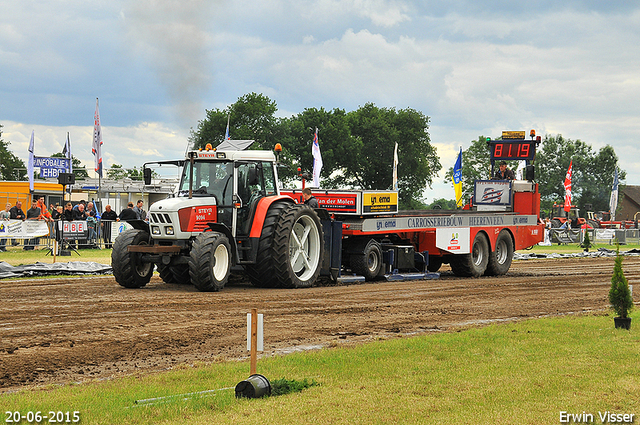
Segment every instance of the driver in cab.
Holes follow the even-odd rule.
[[[507,165],[505,161],[501,161],[499,165],[499,169],[494,176],[495,181],[496,180],[514,180],[515,176],[513,171],[507,168]]]

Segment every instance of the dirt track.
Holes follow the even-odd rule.
[[[165,284],[156,277],[144,289],[128,290],[117,285],[112,276],[104,277],[0,281],[0,392],[35,384],[74,382],[141,372],[164,370],[176,365],[198,361],[207,362],[246,356],[246,313],[255,308],[265,315],[265,354],[284,353],[295,350],[360,342],[376,338],[437,331],[522,318],[606,310],[608,289],[614,260],[610,258],[532,260],[514,262],[506,277],[466,279],[454,277],[445,265],[440,280],[380,283],[292,290],[257,289],[239,280],[217,293],[200,293],[190,286]],[[640,257],[625,257],[623,265],[629,282],[636,285],[635,302],[640,299]]]

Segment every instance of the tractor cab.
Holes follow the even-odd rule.
[[[188,152],[187,159],[178,164],[174,161],[169,163],[182,167],[181,178],[173,201],[169,200],[160,201],[151,207],[150,212],[171,210],[173,204],[180,205],[178,212],[182,229],[188,232],[202,231],[211,223],[222,223],[227,227],[233,237],[248,235],[252,215],[260,198],[277,194],[275,159],[273,152],[252,150],[234,151],[223,151],[219,149],[211,149],[209,145],[205,149]],[[188,197],[188,202],[178,201]]]

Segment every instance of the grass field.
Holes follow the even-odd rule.
[[[332,349],[261,359],[257,371],[271,380],[282,378],[315,380],[319,385],[294,394],[255,400],[235,399],[233,387],[248,376],[248,362],[232,362],[184,367],[164,373],[20,392],[0,395],[5,422],[10,412],[78,412],[82,424],[214,424],[237,423],[328,424],[332,423],[365,424],[413,423],[436,424],[558,424],[561,412],[593,414],[594,423],[600,423],[598,412],[635,414],[635,424],[640,413],[640,333],[633,331],[614,330],[612,316],[591,315],[525,321],[445,333],[378,341],[349,348]],[[153,402],[135,402],[165,396]],[[634,321],[640,321],[640,315],[634,314]]]
[[[399,423],[450,424],[561,424],[561,412],[593,415],[593,423],[601,423],[598,413],[635,414],[633,423],[640,423],[640,333],[640,314],[635,311],[631,332],[614,330],[612,315],[594,315],[534,320],[375,342],[348,348],[339,348],[260,359],[257,370],[271,380],[282,378],[315,380],[319,385],[294,394],[257,400],[237,400],[232,387],[248,376],[249,362],[227,362],[184,366],[163,373],[26,390],[0,395],[0,406],[5,424],[16,418],[16,414],[61,412],[56,419],[72,420],[76,410],[82,424],[194,424],[243,423],[322,424],[337,423],[376,424]],[[0,260],[14,265],[54,261],[41,250],[29,252],[14,249],[0,255]],[[58,257],[58,261],[93,261],[110,265],[110,250],[80,250],[80,256]],[[554,245],[521,252],[582,252],[577,245]],[[620,250],[628,250],[639,246],[625,245]],[[35,423],[35,415],[30,422],[24,418],[21,423]],[[40,423],[53,423],[50,418]]]

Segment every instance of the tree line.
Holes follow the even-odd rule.
[[[572,163],[572,204],[578,206],[581,211],[608,211],[615,170],[618,163],[618,158],[613,148],[609,144],[596,151],[588,144],[578,139],[572,140],[559,135],[555,136],[545,135],[537,149],[536,156],[533,162],[535,169],[535,180],[539,185],[542,212],[546,214],[550,213],[554,203],[563,204],[565,192],[564,185],[565,177],[570,164]],[[485,136],[481,136],[474,140],[469,148],[463,151],[462,168],[462,177],[463,199],[470,199],[473,194],[474,179],[491,179],[490,155]],[[516,169],[519,161],[506,161],[509,168]],[[619,181],[626,180],[626,171],[619,169]],[[452,166],[445,175],[445,182],[451,182]]]
[[[427,205],[424,195],[442,168],[435,148],[431,143],[429,132],[430,118],[420,111],[410,108],[401,109],[381,107],[368,103],[353,111],[341,109],[308,108],[290,117],[275,117],[278,110],[276,102],[262,94],[248,93],[224,109],[206,110],[206,115],[191,132],[189,140],[192,149],[204,148],[208,142],[215,147],[224,140],[227,124],[232,140],[256,140],[251,149],[273,149],[276,143],[282,144],[280,178],[287,184],[298,178],[298,166],[304,172],[311,174],[313,161],[311,144],[317,127],[323,163],[320,187],[333,188],[376,190],[391,189],[392,182],[394,146],[397,141],[399,162],[398,175],[400,209],[442,208],[451,210],[456,201],[444,199],[434,200]],[[570,163],[573,159],[573,203],[583,210],[590,205],[594,211],[607,211],[614,171],[619,159],[609,144],[597,151],[585,142],[557,136],[546,135],[538,148],[535,160],[535,181],[539,184],[543,211],[549,212],[554,202],[562,203],[564,198],[563,182]],[[481,136],[463,151],[462,170],[463,196],[466,201],[472,197],[474,179],[491,179],[491,165],[485,136]],[[0,124],[0,174],[3,180],[26,180],[26,175],[15,170],[25,169],[23,162],[9,151],[9,143],[2,140]],[[127,170],[115,163],[107,172],[107,177],[141,179],[141,169]],[[73,157],[74,172],[86,174],[79,161]],[[451,184],[452,166],[443,178]],[[625,180],[626,172],[619,169],[619,180]],[[514,170],[518,164],[514,160],[508,166]]]
[[[368,103],[356,110],[348,112],[343,109],[306,108],[300,113],[287,118],[276,118],[277,107],[275,102],[262,94],[251,93],[241,97],[227,108],[207,110],[206,116],[191,133],[190,146],[203,149],[208,142],[215,148],[224,138],[228,122],[231,138],[238,140],[256,140],[251,149],[273,149],[276,143],[280,143],[283,149],[280,159],[283,166],[278,172],[281,179],[287,184],[298,177],[297,167],[311,175],[313,164],[311,145],[317,127],[323,164],[321,175],[321,186],[328,188],[350,188],[380,190],[392,188],[394,148],[397,141],[399,162],[398,183],[401,208],[407,209],[423,207],[423,193],[426,187],[430,187],[441,167],[436,150],[431,144],[428,131],[430,118],[419,111],[409,108],[404,109],[384,108]]]

